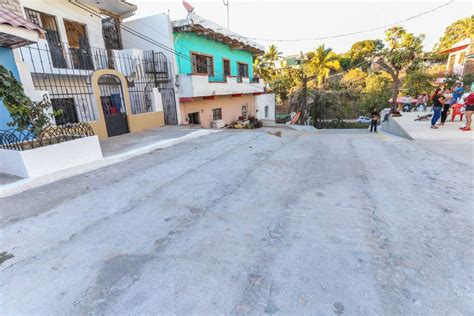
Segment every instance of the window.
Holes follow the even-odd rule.
[[[223,72],[225,76],[229,76],[231,75],[230,60],[226,59],[223,59]]]
[[[64,20],[64,24],[67,36],[72,65],[74,69],[81,69],[92,70],[93,66],[90,49],[88,38],[85,25],[80,23],[68,20]]]
[[[194,53],[191,54],[192,58],[192,68],[193,74],[206,74],[212,76],[213,76],[214,72],[213,67],[213,57],[211,56]]]
[[[248,113],[247,109],[247,105],[243,105],[242,108],[242,115],[245,119],[246,118]]]
[[[269,114],[269,106],[265,106],[264,108],[264,112],[265,118],[268,118]]]
[[[238,71],[239,77],[248,77],[249,75],[248,68],[248,64],[238,62]]]
[[[46,32],[46,37],[51,55],[52,62],[54,67],[61,68],[66,68],[66,61],[63,52],[62,44],[60,38],[55,16],[33,10],[25,8],[25,14],[27,19],[31,22],[43,28]]]
[[[221,108],[217,108],[212,110],[213,114],[213,119],[214,121],[219,120],[223,119],[222,118],[222,112]]]
[[[459,59],[458,64],[462,65],[465,59],[466,54],[465,50],[464,52],[461,52],[459,56]]]

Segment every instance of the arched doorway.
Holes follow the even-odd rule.
[[[98,78],[98,85],[100,93],[100,97],[101,107],[104,114],[105,123],[108,137],[124,134],[129,132],[127,117],[127,112],[123,94],[122,84],[119,78],[113,75],[105,74]]]

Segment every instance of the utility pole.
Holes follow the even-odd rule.
[[[223,3],[225,7],[226,5],[227,15],[227,29],[230,30],[229,17],[229,0],[223,0]]]

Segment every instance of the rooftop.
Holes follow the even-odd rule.
[[[0,7],[0,47],[16,48],[17,47],[25,46],[37,41],[39,37],[44,37],[45,31],[38,26],[30,22],[24,18],[9,10]]]
[[[173,30],[177,32],[193,32],[200,36],[204,36],[210,39],[228,44],[233,49],[247,50],[248,51],[255,55],[259,55],[264,53],[264,46],[252,41],[247,38],[229,30],[211,21],[192,13],[185,19],[178,20],[172,22]]]

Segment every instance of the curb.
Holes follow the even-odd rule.
[[[139,148],[122,153],[103,158],[99,160],[70,168],[58,171],[54,173],[39,176],[32,178],[27,178],[3,185],[0,186],[0,198],[11,196],[22,192],[61,180],[77,175],[85,173],[121,162],[137,156],[149,153],[159,149],[163,149],[175,145],[182,143],[189,140],[216,133],[221,132],[221,130],[199,130],[180,137],[165,140]]]

